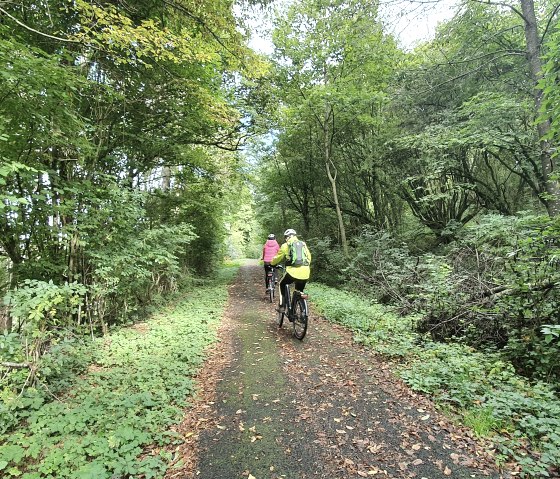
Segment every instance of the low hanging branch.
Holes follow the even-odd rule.
[[[76,40],[54,36],[37,30],[31,27],[20,21],[2,8],[0,8],[0,12],[15,22],[15,23],[33,33],[49,38],[59,41],[73,43],[80,43]]]
[[[1,366],[7,369],[31,369],[31,365],[29,363],[25,363],[5,362],[1,362],[0,365]]]

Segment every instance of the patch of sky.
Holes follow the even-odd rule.
[[[379,18],[383,25],[385,32],[392,35],[396,38],[403,49],[410,50],[422,43],[433,39],[438,25],[451,19],[459,6],[458,0],[380,0],[379,7]],[[262,54],[270,55],[275,51],[271,38],[273,11],[286,8],[293,0],[276,0],[266,7],[253,6],[248,8],[236,8],[237,15],[242,16],[250,35],[249,46]]]

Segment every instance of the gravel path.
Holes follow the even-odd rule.
[[[274,306],[265,299],[262,268],[255,263],[242,266],[235,284],[230,289],[230,300],[220,333],[221,340],[199,377],[200,394],[179,430],[186,440],[176,451],[177,468],[169,471],[167,478],[233,479],[238,478],[258,479],[351,478],[367,477],[378,478],[508,478],[508,473],[496,471],[490,452],[466,430],[455,426],[437,412],[427,399],[410,391],[391,371],[389,364],[352,342],[349,332],[313,315],[313,305],[308,333],[302,343],[294,338],[288,325],[279,330],[275,324]]]

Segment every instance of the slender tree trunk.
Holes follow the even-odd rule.
[[[326,162],[326,168],[328,177],[331,184],[337,217],[340,231],[341,244],[342,244],[344,255],[348,257],[348,247],[346,237],[345,229],[342,215],[339,203],[336,185],[337,170],[329,156]],[[331,164],[334,170],[334,176],[331,170]]]
[[[545,184],[545,190],[547,194],[546,203],[549,216],[553,217],[560,214],[560,187],[557,181],[551,178],[556,169],[556,160],[552,157],[551,148],[549,141],[543,139],[550,129],[550,121],[540,121],[537,126],[541,147],[541,165],[543,177]],[[536,87],[536,85],[542,74],[542,65],[540,57],[540,42],[538,28],[533,0],[520,0],[523,15],[525,35],[527,47],[527,59],[529,64],[531,77]],[[541,107],[542,97],[542,90],[535,88],[534,93],[535,110],[538,115]]]
[[[342,245],[342,250],[345,256],[348,256],[348,244],[346,240],[346,231],[344,227],[344,222],[342,218],[342,212],[340,209],[340,205],[338,201],[338,193],[336,189],[336,178],[337,172],[331,157],[331,151],[329,129],[329,119],[331,112],[330,108],[326,105],[325,110],[325,118],[323,126],[323,144],[325,159],[325,164],[327,171],[333,194],[334,205],[336,210],[336,216],[338,220],[338,227],[340,231],[340,242]]]
[[[171,170],[168,166],[164,166],[162,172],[162,190],[165,191],[169,191],[171,183]]]

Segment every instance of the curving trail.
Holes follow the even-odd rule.
[[[302,343],[293,337],[287,324],[279,331],[274,322],[274,306],[265,299],[262,267],[253,262],[241,268],[235,284],[230,287],[230,301],[220,332],[221,341],[215,348],[199,377],[200,395],[179,429],[186,441],[174,451],[178,467],[169,471],[166,478],[231,479],[368,478],[507,478],[509,473],[496,471],[491,454],[465,430],[454,426],[437,412],[427,399],[412,392],[392,374],[388,365],[362,347],[352,343],[350,333],[313,315],[312,303],[309,330]]]

